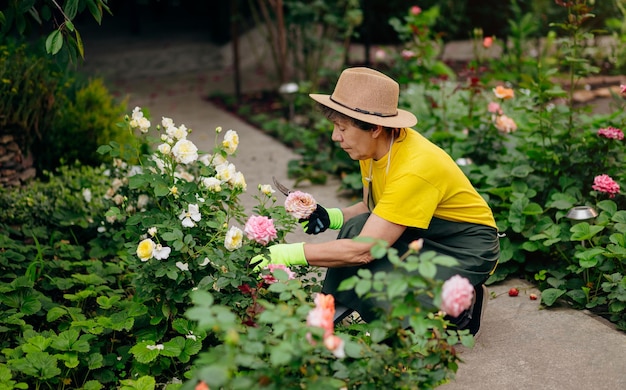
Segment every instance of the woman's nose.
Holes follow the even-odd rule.
[[[339,131],[338,132],[335,126],[333,129],[333,131],[331,136],[331,140],[335,142],[340,142],[341,140],[340,136]]]

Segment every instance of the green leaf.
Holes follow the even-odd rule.
[[[523,209],[522,213],[526,215],[539,215],[543,213],[543,209],[542,208],[539,204],[535,203],[531,203],[527,205]]]
[[[67,314],[67,312],[66,308],[62,307],[52,307],[48,312],[46,318],[47,322],[52,322],[62,317]]]
[[[79,0],[66,0],[65,2],[63,11],[66,17],[71,20],[75,18],[77,14],[79,4]]]
[[[372,287],[372,283],[371,280],[364,280],[362,279],[357,282],[355,287],[354,290],[356,294],[360,297],[364,296],[366,294],[370,291]]]
[[[53,339],[39,335],[36,336],[28,339],[26,344],[23,345],[23,351],[27,353],[32,352],[42,352],[46,350],[50,345]]]
[[[120,381],[122,385],[120,390],[154,390],[156,387],[156,381],[153,377],[149,376],[143,376],[136,380],[129,379]]]
[[[435,277],[437,270],[436,265],[431,262],[423,262],[419,264],[419,268],[418,269],[420,274],[425,278],[431,279]]]
[[[549,288],[544,290],[541,292],[541,301],[547,306],[551,306],[555,303],[557,299],[561,297],[566,291],[564,290],[553,288]]]
[[[52,347],[58,350],[63,351],[89,352],[90,346],[86,340],[79,339],[80,331],[74,328],[70,328],[70,329],[61,333],[57,336],[53,338]]]
[[[137,344],[130,349],[130,353],[132,353],[139,363],[149,363],[155,360],[159,356],[160,352],[160,346],[158,346],[152,341],[144,341]]]
[[[103,367],[104,363],[104,359],[102,355],[99,353],[93,353],[88,356],[87,363],[87,367],[91,370],[99,369],[99,368]]]
[[[404,280],[396,280],[391,283],[388,286],[387,292],[387,296],[389,299],[393,299],[395,297],[406,294],[406,290],[408,286],[408,283]]]
[[[586,222],[582,222],[574,225],[569,229],[572,234],[570,238],[571,241],[582,241],[589,240],[604,229],[604,226],[590,225]]]
[[[57,54],[61,49],[63,45],[63,38],[62,34],[60,30],[56,30],[51,33],[48,36],[45,43],[46,52],[53,55]]]
[[[26,354],[24,358],[13,360],[9,362],[9,365],[18,371],[41,380],[49,379],[57,376],[61,374],[61,370],[57,366],[58,359],[46,352],[34,352]]]
[[[291,351],[292,349],[287,342],[283,342],[271,350],[270,355],[270,362],[272,366],[278,367],[286,365],[290,363],[292,355]]]
[[[79,365],[78,354],[74,352],[64,352],[66,353],[54,355],[59,358],[59,360],[63,361],[65,366],[69,368],[75,368]]]

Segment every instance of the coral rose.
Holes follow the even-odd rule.
[[[493,89],[493,91],[496,97],[500,99],[506,100],[510,99],[514,97],[514,93],[513,89],[502,87],[504,86],[497,86],[497,87]]]

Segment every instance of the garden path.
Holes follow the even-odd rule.
[[[457,348],[464,362],[459,367],[456,380],[441,387],[446,390],[469,389],[544,389],[565,390],[588,389],[626,389],[626,333],[616,331],[612,325],[588,312],[573,310],[565,306],[543,309],[537,300],[529,300],[529,293],[540,294],[532,285],[520,279],[511,279],[490,287],[491,296],[483,322],[482,333],[473,349]],[[148,109],[154,122],[165,116],[194,130],[190,138],[202,151],[211,151],[214,142],[216,126],[236,130],[240,137],[240,149],[232,161],[245,176],[249,194],[255,194],[257,184],[271,184],[272,174],[288,185],[294,184],[287,177],[287,162],[297,156],[281,143],[227,112],[221,110],[206,100],[208,92],[233,92],[233,74],[229,47],[217,47],[194,35],[168,36],[158,41],[148,41],[140,36],[120,35],[104,39],[84,34],[87,62],[82,68],[91,74],[103,75],[114,93],[121,97],[127,97],[129,109],[140,106]],[[242,87],[246,90],[256,90],[271,85],[254,58],[245,57],[242,61]],[[325,185],[308,186],[301,189],[313,194],[322,205],[346,205],[352,201],[338,195],[339,182],[332,180]],[[332,233],[328,232],[314,238],[296,232],[287,239],[292,242],[303,240],[312,241],[334,239]],[[510,287],[519,287],[520,295],[512,299],[507,293]],[[254,203],[251,195],[246,195],[242,200],[249,209]],[[241,53],[253,53],[245,49]]]

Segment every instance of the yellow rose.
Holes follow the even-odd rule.
[[[149,259],[153,257],[153,253],[156,247],[156,244],[150,239],[145,239],[139,243],[136,253],[140,260],[144,262],[149,260]]]

